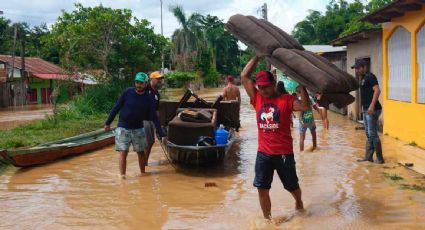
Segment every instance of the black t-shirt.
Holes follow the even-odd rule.
[[[158,90],[153,89],[151,85],[149,84],[148,83],[147,90],[148,92],[154,102],[156,112],[157,111],[159,110],[160,95],[158,91]]]
[[[361,92],[361,103],[364,110],[368,109],[372,101],[374,92],[373,88],[375,85],[379,85],[376,77],[373,73],[367,72],[369,73],[366,73],[361,82],[360,90]],[[381,105],[379,101],[377,101],[375,105],[375,110],[379,110],[382,109]]]

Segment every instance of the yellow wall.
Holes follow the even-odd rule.
[[[425,6],[419,11],[408,12],[402,17],[393,18],[390,22],[383,24],[383,72],[384,82],[383,86],[384,106],[384,118],[385,122],[384,127],[384,132],[391,136],[396,137],[409,143],[414,142],[420,146],[425,148],[425,104],[417,104],[417,82],[418,76],[416,32],[425,24]],[[388,92],[387,88],[388,82],[388,41],[391,35],[398,26],[402,26],[410,32],[411,38],[411,46],[412,77],[412,102],[410,103],[388,100]]]

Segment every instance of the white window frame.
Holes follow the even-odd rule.
[[[389,71],[388,78],[388,97],[390,100],[394,100],[406,102],[411,102],[412,100],[411,96],[412,88],[412,75],[411,52],[411,33],[405,28],[399,25],[395,30],[391,36],[388,41],[388,67]]]
[[[417,47],[417,57],[418,71],[417,90],[417,103],[424,104],[425,104],[425,23],[417,33],[416,35]]]

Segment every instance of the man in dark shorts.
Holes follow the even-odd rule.
[[[296,171],[293,149],[293,141],[291,135],[290,122],[293,111],[304,111],[310,108],[310,101],[307,93],[304,87],[300,87],[301,101],[288,94],[279,94],[276,89],[276,82],[271,72],[261,71],[256,74],[256,84],[249,78],[260,58],[254,57],[247,64],[241,74],[242,78],[242,82],[256,112],[258,131],[258,149],[255,167],[255,177],[253,185],[258,188],[259,199],[263,214],[265,219],[271,219],[271,202],[269,193],[273,178],[274,170],[276,170],[285,189],[290,192],[296,201],[295,208],[300,211],[304,208],[301,196],[301,190],[299,186]]]
[[[356,70],[356,75],[361,76],[361,84],[360,89],[362,109],[365,131],[367,138],[365,153],[365,157],[357,161],[361,162],[364,161],[368,161],[373,162],[373,155],[375,151],[377,159],[376,163],[381,164],[385,162],[383,157],[381,141],[380,141],[378,133],[378,124],[380,115],[382,111],[382,107],[378,99],[381,92],[379,86],[377,79],[375,75],[369,71],[368,67],[368,63],[365,59],[360,59],[351,67]]]
[[[145,173],[145,160],[144,151],[146,147],[146,141],[143,120],[153,120],[157,129],[158,133],[160,137],[164,136],[159,121],[155,112],[155,106],[150,96],[145,89],[148,77],[145,73],[140,72],[136,74],[135,81],[135,87],[131,87],[125,90],[122,94],[110,113],[105,123],[104,129],[109,132],[110,126],[116,115],[120,110],[119,121],[115,133],[115,139],[116,149],[120,154],[119,166],[121,178],[125,179],[126,169],[126,161],[129,150],[130,144],[132,144],[134,150],[138,155],[139,166],[142,174]]]
[[[155,71],[150,74],[149,79],[150,79],[146,88],[147,91],[153,101],[155,109],[156,116],[157,116],[159,120],[159,109],[160,95],[159,90],[162,86],[163,76],[160,71]],[[155,130],[154,132],[155,127],[154,122],[151,120],[145,120],[144,123],[145,133],[146,137],[147,147],[145,150],[146,167],[148,164],[148,162],[152,147],[155,141]]]

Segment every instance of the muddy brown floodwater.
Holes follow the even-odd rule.
[[[52,110],[53,107],[50,105],[28,105],[24,106],[18,106],[14,107],[0,108],[0,129],[8,129],[13,128],[19,125],[24,124],[30,123],[36,120],[45,119],[46,115],[50,115],[53,113]]]
[[[294,202],[275,176],[271,192],[274,224],[263,222],[256,191],[252,185],[257,142],[254,112],[249,105],[247,95],[243,94],[241,114],[242,125],[239,140],[222,164],[205,169],[175,170],[167,161],[160,147],[156,144],[153,149],[146,175],[140,176],[135,152],[130,154],[128,160],[128,177],[125,181],[118,178],[118,157],[111,146],[95,152],[38,167],[23,169],[7,168],[0,177],[0,229],[192,229],[411,229],[425,229],[425,194],[417,191],[400,189],[400,183],[385,177],[383,173],[398,175],[410,183],[420,183],[424,180],[422,176],[398,166],[393,158],[388,154],[386,166],[367,163],[357,163],[356,158],[362,156],[365,138],[362,131],[354,131],[358,124],[338,115],[330,114],[331,127],[329,131],[322,130],[322,123],[318,121],[318,136],[319,150],[312,152],[296,152],[297,168],[307,212],[300,214],[293,212]],[[384,153],[388,153],[399,145],[394,139],[383,137]],[[294,145],[297,146],[298,135],[296,126],[293,131]],[[216,187],[205,187],[206,182],[216,183]],[[312,144],[308,134],[306,147]]]

